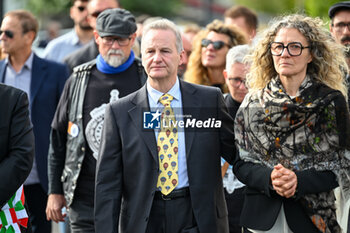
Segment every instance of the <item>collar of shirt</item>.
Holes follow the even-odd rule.
[[[24,64],[20,72],[21,72],[23,68],[27,68],[30,72],[32,70],[33,62],[34,54],[32,51],[30,55]],[[13,68],[10,62],[8,56],[5,60],[5,64],[11,68],[12,70]]]
[[[77,45],[81,43],[77,34],[75,30],[73,29],[71,32],[72,36],[71,34],[71,40],[70,40],[72,45]]]
[[[159,102],[159,98],[166,93],[163,93],[157,90],[152,87],[151,86],[147,80],[146,86],[150,102],[150,107],[156,107],[162,104]],[[179,80],[177,77],[175,84],[173,86],[167,93],[174,97],[174,100],[179,101],[181,101],[181,94]],[[173,101],[171,105],[173,106]]]

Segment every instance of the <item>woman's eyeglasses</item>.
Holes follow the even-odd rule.
[[[14,36],[14,33],[12,31],[8,30],[3,30],[5,31],[0,30],[0,35],[2,35],[4,33],[6,37],[10,38],[11,40]]]
[[[287,48],[287,50],[290,56],[297,56],[301,55],[303,49],[308,48],[310,48],[310,46],[304,46],[299,42],[292,42],[288,43],[285,47],[284,44],[281,42],[273,42],[270,44],[270,48],[272,55],[277,56],[281,56],[283,53],[285,48]]]
[[[219,40],[220,41],[213,41],[206,39],[202,39],[201,44],[202,47],[207,47],[211,44],[213,44],[214,49],[217,50],[218,50],[224,47],[225,46],[231,47],[229,45],[224,42]]]

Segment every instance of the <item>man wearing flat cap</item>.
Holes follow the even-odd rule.
[[[333,5],[329,9],[328,14],[331,20],[330,25],[330,31],[332,35],[336,42],[344,46],[344,52],[349,70],[350,68],[350,1],[342,1],[344,2],[339,2]],[[348,84],[348,103],[350,103],[350,91],[349,87],[350,79],[350,74],[344,74]],[[350,233],[350,228],[348,224],[347,233]],[[350,220],[350,214],[349,217],[348,223]]]
[[[343,1],[345,2],[340,2],[333,5],[329,8],[328,14],[331,20],[330,25],[330,31],[332,35],[336,42],[345,46],[346,53],[348,66],[350,67],[350,1]]]
[[[349,70],[350,68],[350,1],[342,1],[344,2],[339,2],[333,5],[329,8],[328,14],[331,20],[330,25],[330,31],[332,35],[336,42],[344,46],[344,52],[348,66]],[[349,73],[345,75],[346,79],[349,84],[350,82],[350,77]],[[350,90],[349,88],[348,97],[349,97],[348,101],[350,101]]]
[[[50,141],[49,160],[48,164],[49,170],[49,195],[46,212],[47,218],[56,221],[63,221],[61,210],[64,206],[68,207],[68,215],[70,220],[72,233],[94,233],[94,220],[93,216],[94,205],[95,168],[100,142],[101,132],[104,120],[104,113],[106,104],[112,102],[137,90],[145,83],[147,77],[139,59],[136,58],[131,48],[135,40],[136,25],[134,16],[127,10],[115,8],[104,11],[97,17],[96,28],[94,32],[95,40],[99,48],[99,54],[96,59],[76,67],[66,84],[53,120]]]

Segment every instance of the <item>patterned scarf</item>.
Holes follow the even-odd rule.
[[[295,98],[291,98],[284,89],[278,77],[274,78],[264,89],[248,94],[241,105],[236,116],[235,129],[236,142],[240,152],[240,157],[245,161],[259,163],[271,168],[279,163],[285,167],[294,171],[313,169],[320,171],[331,170],[336,174],[341,192],[341,200],[349,201],[350,145],[350,126],[348,109],[344,99],[339,91],[335,91],[320,83],[311,77],[307,76],[301,85]],[[336,213],[335,196],[333,191],[314,194],[307,194],[298,200],[317,228],[323,233],[336,233],[341,232],[337,219]]]

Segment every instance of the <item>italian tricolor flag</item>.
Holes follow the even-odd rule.
[[[22,185],[5,205],[1,208],[0,215],[0,233],[21,233],[19,225],[24,226],[22,227],[27,227],[28,220],[28,216],[24,206],[25,201],[23,189],[23,185]]]

